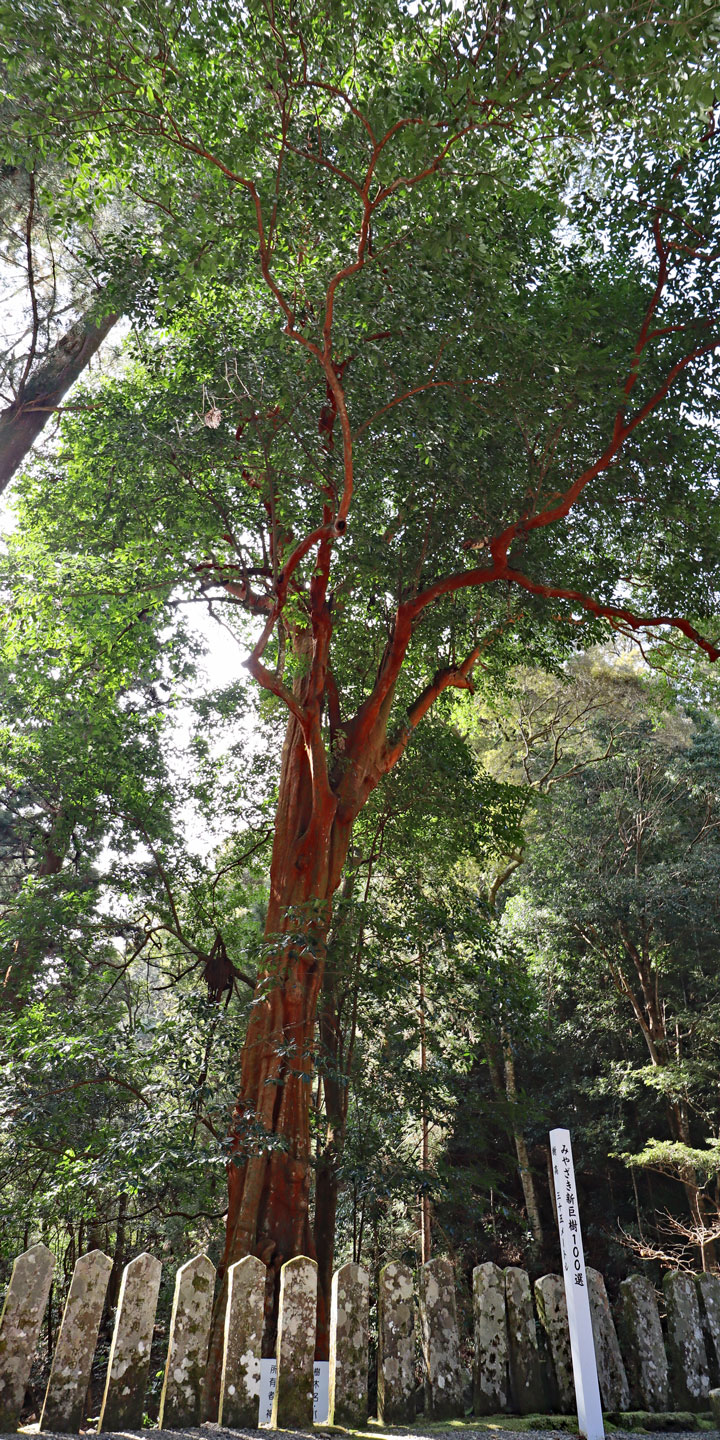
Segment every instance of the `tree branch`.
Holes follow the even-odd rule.
[[[474,693],[474,687],[470,674],[479,657],[481,646],[475,646],[460,667],[450,666],[438,671],[408,710],[406,722],[395,742],[385,747],[382,764],[385,773],[392,769],[404,752],[413,731],[438,698],[441,693],[448,688],[466,689]]]
[[[666,626],[676,628],[707,654],[713,663],[720,658],[720,646],[705,638],[684,618],[673,616],[639,616],[626,608],[602,603],[573,589],[549,585],[531,580],[521,572],[507,568],[504,576],[508,581],[521,587],[533,594],[572,601],[599,617],[611,620],[619,620],[634,630]]]

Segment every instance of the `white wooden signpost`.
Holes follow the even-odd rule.
[[[263,1358],[260,1363],[261,1369],[259,1409],[259,1427],[270,1426],[272,1414],[272,1408],[277,1376],[277,1360]],[[327,1423],[329,1408],[329,1361],[316,1361],[314,1363],[314,1423]]]
[[[557,1215],[570,1336],[577,1409],[580,1434],[588,1440],[604,1440],[604,1429],[591,1320],[583,1247],[578,1208],[570,1133],[565,1129],[554,1129],[550,1134],[553,1174],[555,1188]]]

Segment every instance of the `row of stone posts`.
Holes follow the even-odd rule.
[[[84,1407],[112,1262],[101,1251],[82,1254],[75,1266],[54,1353],[39,1429],[77,1434],[84,1419]],[[156,1258],[142,1253],[123,1272],[98,1427],[100,1431],[136,1430],[142,1426],[161,1270]],[[182,1429],[200,1425],[216,1271],[206,1255],[198,1255],[177,1271],[158,1423],[161,1429]],[[277,1345],[277,1371],[271,1427],[308,1430],[313,1424],[313,1402],[317,1267],[315,1261],[299,1256],[282,1266]],[[249,1256],[230,1267],[219,1419],[224,1426],[257,1428],[266,1268],[258,1259]],[[43,1244],[37,1244],[15,1262],[0,1322],[0,1433],[16,1430],[50,1289],[55,1258]],[[369,1286],[367,1272],[350,1263],[335,1273],[332,1290],[329,1395],[330,1422],[349,1425],[365,1423],[368,1413],[368,1332]]]
[[[720,1378],[720,1277],[713,1275],[691,1276],[677,1272],[666,1274],[663,1284],[666,1313],[666,1334],[664,1338],[655,1288],[646,1277],[636,1274],[620,1283],[616,1327],[602,1275],[588,1268],[587,1281],[601,1398],[604,1411],[623,1412],[631,1407],[648,1411],[708,1410],[712,1370]],[[551,1411],[572,1412],[575,1400],[564,1282],[556,1275],[543,1276],[534,1285],[535,1306],[540,1324],[536,1328],[529,1278],[524,1270],[509,1268],[503,1272],[490,1263],[476,1267],[473,1278],[475,1351],[473,1411],[477,1414],[498,1413],[510,1407],[523,1414]]]
[[[655,1289],[647,1278],[637,1274],[621,1283],[616,1326],[602,1275],[588,1268],[587,1279],[601,1399],[605,1412],[622,1412],[634,1408],[650,1411],[708,1410],[712,1371],[720,1379],[720,1278],[715,1275],[690,1276],[676,1272],[666,1274],[663,1285],[667,1318],[665,1343]],[[521,1414],[568,1413],[576,1409],[564,1281],[554,1274],[540,1278],[532,1290],[527,1272],[513,1266],[503,1271],[489,1261],[473,1271],[474,1350],[472,1408],[474,1415],[498,1414],[511,1409]],[[449,1261],[437,1259],[420,1268],[419,1303],[425,1378],[425,1413],[428,1419],[460,1417],[465,1410],[453,1271]],[[414,1417],[413,1281],[410,1270],[393,1263],[381,1271],[378,1303],[378,1419],[385,1423],[411,1423]]]
[[[711,1369],[720,1374],[720,1278],[706,1275],[696,1279],[677,1273],[666,1276],[667,1350],[664,1342],[655,1291],[647,1278],[637,1275],[621,1283],[617,1330],[601,1274],[588,1269],[588,1286],[602,1402],[605,1411],[650,1410],[707,1409]],[[532,1291],[526,1271],[485,1263],[473,1272],[474,1353],[472,1407],[475,1414],[570,1412],[575,1406],[564,1288],[559,1276],[542,1276]],[[79,1432],[111,1266],[110,1258],[95,1250],[78,1258],[57,1339],[40,1424],[41,1431]],[[162,1266],[145,1253],[129,1263],[122,1277],[98,1430],[135,1430],[141,1427]],[[158,1426],[180,1429],[199,1425],[215,1282],[215,1269],[206,1255],[196,1256],[177,1271]],[[219,1422],[230,1429],[258,1427],[266,1266],[249,1256],[229,1268]],[[272,1427],[304,1430],[312,1426],[317,1268],[314,1261],[299,1256],[282,1266]],[[467,1407],[466,1376],[461,1364],[454,1273],[450,1261],[438,1258],[420,1267],[418,1282],[419,1339],[424,1361],[425,1415],[437,1421],[461,1416]],[[54,1261],[50,1251],[40,1243],[16,1260],[0,1323],[0,1432],[16,1428],[48,1297]],[[329,1422],[349,1427],[365,1425],[368,1414],[368,1276],[361,1267],[347,1263],[333,1276],[329,1378]],[[412,1270],[394,1261],[380,1272],[378,1299],[378,1419],[385,1424],[412,1424],[416,1409],[415,1287]]]

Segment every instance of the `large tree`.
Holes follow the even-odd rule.
[[[135,7],[132,23],[112,7],[39,4],[5,18],[17,45],[15,102],[28,127],[70,137],[78,156],[80,189],[98,178],[153,205],[167,268],[160,299],[164,330],[143,340],[125,381],[108,386],[65,430],[61,453],[30,487],[28,504],[45,506],[49,537],[95,557],[138,557],[138,596],[194,586],[251,617],[249,669],[284,723],[264,957],[245,1042],[232,1129],[224,1266],[252,1251],[274,1268],[297,1251],[311,1251],[309,1114],[315,1019],[331,916],[356,817],[444,690],[471,687],[473,671],[546,649],[549,632],[571,635],[582,617],[642,632],[666,624],[715,659],[720,651],[696,618],[712,614],[719,563],[714,434],[703,419],[715,396],[718,299],[713,127],[703,72],[708,17],[661,4],[639,14],[631,5],[588,17],[584,6],[405,11],[394,4],[368,6],[353,20],[334,7]],[[42,94],[29,58],[40,42],[48,54]],[[701,554],[689,532],[705,521]]]

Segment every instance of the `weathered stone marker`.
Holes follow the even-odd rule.
[[[571,1413],[575,1407],[575,1393],[567,1307],[563,1280],[559,1276],[549,1274],[537,1280],[534,1287],[537,1311],[541,1324],[546,1335],[556,1383],[560,1413]]]
[[[691,1277],[679,1272],[669,1272],[664,1277],[663,1286],[667,1310],[667,1342],[673,1398],[678,1409],[705,1410],[710,1386],[709,1372],[703,1336],[697,1292]]]
[[[169,1344],[158,1421],[159,1429],[184,1429],[200,1426],[202,1393],[207,1356],[215,1276],[214,1266],[206,1255],[200,1254],[189,1261],[178,1270],[171,1318]]]
[[[368,1416],[368,1342],[369,1278],[367,1272],[357,1264],[349,1263],[340,1268],[333,1276],[331,1301],[328,1423],[351,1427],[365,1426]]]
[[[54,1354],[40,1422],[40,1430],[77,1434],[80,1429],[104,1302],[112,1264],[111,1258],[98,1249],[79,1256],[75,1265]]]
[[[315,1261],[299,1255],[285,1263],[281,1269],[277,1345],[277,1379],[272,1411],[271,1428],[276,1429],[311,1430],[313,1421],[314,1359],[316,1322],[317,1265]]]
[[[378,1418],[381,1424],[406,1424],[415,1419],[413,1402],[415,1346],[414,1337],[414,1296],[412,1272],[400,1262],[391,1262],[380,1270],[378,1296]]]
[[[553,1177],[572,1359],[574,1387],[580,1433],[588,1440],[604,1440],[604,1427],[592,1326],[570,1133],[567,1129],[557,1128],[550,1133]]]
[[[266,1267],[257,1257],[247,1256],[228,1268],[228,1294],[225,1321],[221,1391],[218,1424],[234,1429],[257,1428],[260,1393],[261,1360],[266,1274]]]
[[[435,1420],[457,1418],[463,1414],[463,1377],[461,1369],[454,1272],[451,1260],[444,1258],[427,1261],[419,1269],[419,1306],[421,1326],[421,1340],[425,1364],[425,1386],[426,1416]]]
[[[622,1347],[630,1382],[633,1404],[638,1408],[654,1411],[668,1410],[668,1368],[657,1302],[654,1289],[647,1277],[636,1274],[621,1282],[619,1289],[619,1315]]]
[[[148,1253],[141,1253],[126,1266],[122,1276],[103,1398],[97,1429],[102,1432],[141,1428],[143,1423],[145,1394],[150,1364],[152,1339],[162,1268],[160,1262]]]
[[[604,1409],[611,1410],[628,1411],[630,1404],[630,1389],[603,1277],[600,1273],[593,1269],[587,1268],[588,1293],[601,1397]]]
[[[473,1269],[474,1362],[473,1367],[473,1412],[478,1415],[494,1414],[506,1410],[508,1403],[508,1344],[505,1305],[505,1284],[502,1270],[492,1262],[486,1262]]]
[[[545,1390],[543,1382],[529,1279],[526,1271],[515,1267],[505,1269],[505,1282],[510,1388],[513,1404],[520,1414],[542,1413],[545,1407]]]
[[[709,1393],[709,1401],[713,1420],[716,1428],[720,1428],[720,1389],[711,1389]]]
[[[49,1293],[54,1265],[54,1256],[43,1243],[33,1246],[16,1259],[14,1263],[0,1320],[0,1432],[12,1432],[16,1430]]]
[[[715,1372],[714,1378],[720,1378],[720,1278],[716,1274],[704,1273],[696,1277],[696,1284],[700,1298],[704,1332],[708,1357]]]

